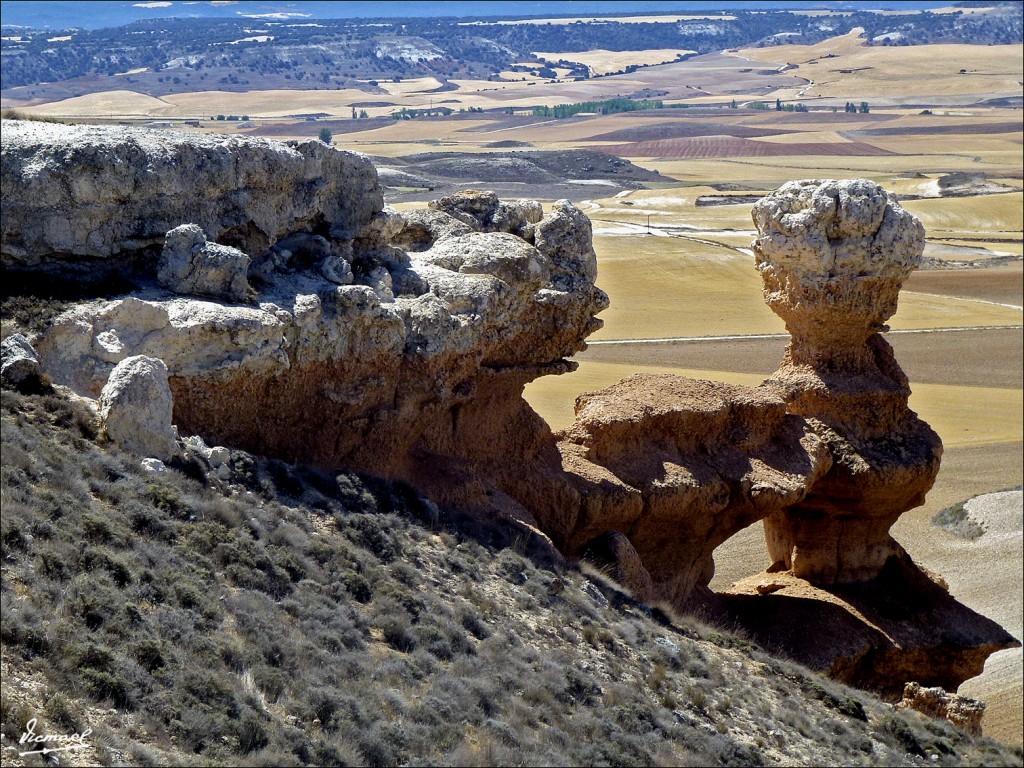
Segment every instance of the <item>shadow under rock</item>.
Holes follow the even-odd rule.
[[[960,603],[946,589],[919,569],[911,560],[893,557],[876,579],[868,582],[827,587],[817,587],[788,573],[765,573],[737,582],[727,591],[717,595],[720,618],[731,622],[768,651],[791,659],[849,685],[874,691],[887,700],[899,700],[906,681],[955,691],[963,681],[982,673],[987,656],[1004,649],[1017,647],[1021,644],[997,623]]]

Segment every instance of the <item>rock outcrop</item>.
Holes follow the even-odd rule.
[[[101,435],[137,455],[167,461],[178,455],[177,436],[172,425],[172,396],[168,381],[168,368],[161,360],[143,355],[137,355],[124,359],[114,367],[99,396],[99,423]]]
[[[1,181],[4,191],[0,229],[0,257],[4,266],[32,266],[73,259],[108,260],[148,247],[160,248],[168,231],[183,224],[197,224],[211,241],[239,248],[250,256],[262,253],[276,241],[291,232],[325,229],[324,235],[351,240],[382,206],[382,196],[372,162],[356,154],[338,151],[318,141],[282,143],[253,138],[193,134],[117,126],[107,127],[4,120]]]
[[[291,144],[148,131],[6,123],[3,138],[3,260],[7,266],[61,269],[69,261],[132,258],[142,287],[129,296],[77,305],[34,342],[43,369],[58,383],[100,400],[105,434],[138,454],[168,461],[178,449],[170,423],[195,439],[180,444],[216,472],[229,448],[405,481],[444,507],[510,519],[569,558],[585,557],[628,585],[638,597],[725,614],[765,643],[847,681],[899,694],[908,679],[951,688],[978,671],[987,655],[1014,642],[1005,632],[962,606],[918,570],[888,531],[900,514],[921,503],[938,470],[942,443],[907,406],[909,384],[879,332],[894,310],[901,282],[920,259],[924,236],[920,224],[872,182],[794,182],[755,205],[757,263],[769,305],[785,320],[793,339],[779,370],[758,388],[673,377],[638,375],[577,400],[575,424],[556,435],[522,398],[524,385],[539,376],[569,372],[609,300],[596,286],[597,265],[588,218],[567,200],[544,209],[531,201],[500,201],[493,193],[465,191],[408,214],[384,208],[373,169],[365,159],[317,143]],[[765,521],[770,569],[721,596],[710,592],[715,547],[759,519]]]
[[[682,608],[713,579],[713,550],[738,531],[776,511],[795,505],[832,465],[827,448],[803,419],[787,414],[785,400],[770,390],[688,379],[680,376],[638,374],[597,393],[584,395],[577,399],[575,423],[560,435],[563,461],[573,475],[582,500],[577,514],[566,516],[564,507],[539,516],[543,528],[572,554],[588,546],[591,539],[611,529],[626,535],[653,580],[653,594]]]
[[[915,682],[908,682],[905,687],[903,697],[896,707],[902,709],[913,709],[931,717],[947,720],[971,735],[982,736],[982,719],[986,706],[984,702],[956,694],[951,694],[938,687],[926,688]]]
[[[584,339],[602,324],[594,316],[608,305],[606,296],[593,285],[597,267],[588,219],[566,200],[555,204],[547,217],[534,201],[504,202],[487,193],[462,193],[437,210],[407,216],[383,208],[373,169],[365,159],[315,143],[292,145],[189,134],[4,122],[4,259],[13,265],[62,265],[62,260],[133,255],[144,287],[127,298],[81,305],[60,319],[39,343],[39,354],[52,375],[81,394],[97,397],[117,363],[140,354],[166,362],[174,403],[174,424],[218,444],[328,467],[345,467],[412,482],[447,504],[533,519],[498,476],[515,476],[509,453],[528,462],[535,453],[558,458],[551,432],[521,398],[523,385],[540,375],[575,369],[567,358],[584,347]],[[70,180],[52,209],[35,204],[55,178]]]

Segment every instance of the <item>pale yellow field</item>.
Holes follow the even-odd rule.
[[[674,61],[679,54],[694,53],[694,51],[682,49],[653,49],[637,51],[613,51],[596,49],[584,52],[532,52],[535,56],[551,61],[566,60],[581,63],[587,66],[593,74],[603,75],[610,72],[619,71],[630,65],[654,65]]]
[[[426,92],[441,87],[442,83],[435,78],[431,77],[424,78],[404,79],[397,83],[389,81],[380,81],[378,85],[392,95],[401,96]],[[373,97],[369,94],[364,94],[370,98]]]
[[[611,307],[602,314],[606,326],[594,335],[593,339],[626,339],[784,332],[784,325],[766,306],[761,297],[761,281],[749,258],[726,248],[674,238],[639,236],[595,237],[595,249],[598,253],[599,275],[598,284],[611,296]]]
[[[890,178],[939,165],[945,172],[960,171],[973,171],[997,173],[1019,170],[1021,166],[1021,153],[971,153],[965,149],[963,154],[955,156],[939,156],[924,154],[901,156],[863,157],[790,156],[781,157],[696,159],[692,160],[635,157],[629,159],[635,164],[651,169],[683,182],[744,182],[774,188],[789,180],[809,178],[867,178],[884,183]],[[922,150],[927,150],[927,144],[922,142]]]
[[[1020,134],[990,134],[983,136],[970,136],[969,126],[965,128],[961,135],[941,136],[929,136],[926,140],[927,154],[948,157],[958,155],[971,158],[972,164],[974,157],[986,153],[1007,153],[1019,157],[1021,153]],[[898,137],[873,137],[869,143],[880,148],[905,155],[922,155],[922,136],[900,136]],[[802,141],[806,134],[801,134]]]
[[[989,94],[1020,95],[1021,72],[1024,67],[1024,49],[1017,45],[982,46],[951,44],[889,47],[863,45],[855,29],[850,34],[811,46],[786,45],[742,50],[737,54],[752,60],[781,65],[792,62],[800,67],[793,73],[814,82],[802,94],[808,98],[823,97],[860,99],[928,96],[932,97]],[[834,54],[834,58],[822,58],[828,54]]]
[[[563,81],[530,85],[532,78],[524,81],[451,80],[458,90],[430,92],[441,84],[431,77],[397,83],[380,83],[389,93],[375,94],[356,89],[330,90],[262,90],[239,92],[207,91],[168,95],[158,99],[128,90],[103,92],[25,107],[9,99],[3,103],[43,116],[96,117],[206,118],[218,114],[244,114],[259,118],[278,118],[296,114],[322,112],[332,116],[348,118],[353,105],[369,102],[391,102],[393,106],[363,107],[371,117],[385,116],[404,106],[411,109],[444,106],[454,109],[509,107],[528,108],[540,104],[548,105],[604,98],[621,93],[623,88],[636,90],[645,86],[640,79],[608,78],[581,82]]]
[[[964,233],[999,233],[1004,236],[1019,237],[1024,226],[1024,192],[1009,193],[966,198],[948,198],[929,200],[907,200],[902,205],[921,219],[927,231],[933,233],[937,231]]]
[[[174,115],[174,105],[157,98],[131,91],[121,90],[95,93],[32,107],[25,110],[33,113],[46,116],[101,117],[140,116],[153,117]]]

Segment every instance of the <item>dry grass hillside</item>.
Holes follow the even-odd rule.
[[[946,723],[905,712],[764,654],[740,636],[638,604],[594,572],[556,565],[501,526],[453,517],[403,488],[345,474],[335,476],[233,452],[228,476],[214,477],[190,461],[157,476],[144,471],[137,459],[96,441],[91,413],[57,395],[2,393],[3,459],[3,765],[45,765],[41,755],[18,756],[17,741],[34,716],[40,733],[89,733],[85,749],[60,757],[64,765],[505,765],[510,764],[811,765],[1015,765],[1022,755],[989,739],[974,739]]]

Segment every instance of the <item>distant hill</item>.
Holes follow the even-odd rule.
[[[173,93],[218,90],[286,89],[290,90],[359,88],[378,95],[377,81],[423,77],[501,80],[501,73],[511,70],[545,78],[555,76],[549,65],[567,67],[573,79],[593,76],[587,66],[572,59],[572,51],[665,49],[709,53],[739,47],[816,43],[861,27],[873,45],[902,45],[939,42],[1010,44],[1024,42],[1020,3],[987,13],[913,13],[899,16],[883,15],[856,4],[848,15],[822,16],[792,13],[787,10],[811,3],[771,4],[772,10],[755,12],[756,4],[719,4],[721,19],[689,21],[604,21],[534,24],[499,23],[497,16],[470,24],[454,18],[416,17],[418,11],[435,5],[383,3],[319,4],[246,3],[227,6],[172,3],[89,3],[87,20],[77,4],[3,2],[0,85],[6,98],[52,100],[111,90],[130,90],[158,97]],[[487,6],[487,13],[514,13],[521,18],[540,8],[550,17],[567,3],[495,3]],[[642,12],[652,3],[597,2],[572,5],[573,11]],[[710,3],[657,3],[658,12],[703,9],[707,14]],[[446,13],[481,14],[480,4],[443,3]],[[379,18],[366,22],[351,18],[320,18],[325,15],[376,13]],[[560,62],[539,60],[533,51],[559,51]],[[162,15],[111,27],[149,12]],[[399,19],[392,17],[399,5],[410,12]],[[905,4],[916,9],[936,3]]]
[[[774,1],[768,0],[672,1],[644,0],[524,1],[502,0],[483,4],[470,0],[449,0],[443,3],[421,3],[354,0],[328,3],[311,1],[289,2],[200,3],[179,1],[135,2],[131,0],[99,0],[84,4],[75,0],[60,0],[44,3],[25,0],[4,0],[0,5],[4,27],[24,27],[54,30],[75,28],[92,29],[120,26],[138,21],[165,18],[225,18],[304,19],[443,17],[510,17],[627,14],[654,12],[702,12],[737,9],[795,9],[820,7],[822,3],[809,0]],[[941,0],[884,0],[871,5],[880,8],[920,9],[939,7],[950,4]],[[834,3],[838,6],[850,6],[852,3]]]

